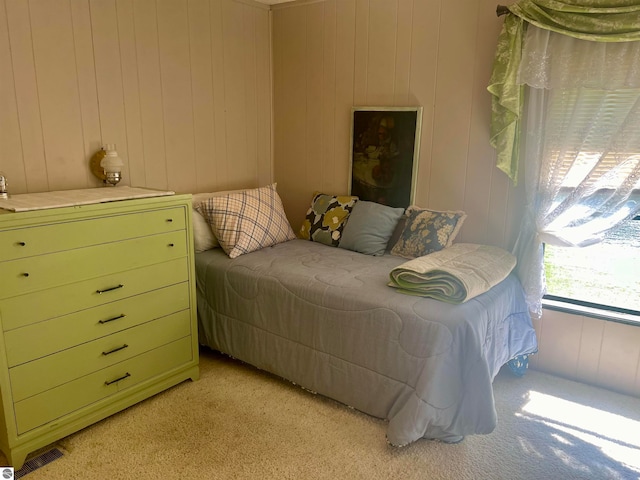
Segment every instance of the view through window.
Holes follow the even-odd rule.
[[[640,314],[640,217],[626,221],[608,233],[603,242],[583,248],[561,247],[546,245],[544,254],[547,289],[547,295],[569,299],[591,304],[595,304],[620,310]]]

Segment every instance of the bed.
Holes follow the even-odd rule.
[[[537,347],[535,335],[519,281],[511,274],[487,291],[457,305],[419,296],[406,295],[389,286],[390,271],[406,262],[404,258],[388,254],[375,256],[301,239],[293,239],[231,258],[220,247],[195,254],[197,305],[200,343],[373,416],[388,420],[387,441],[394,446],[402,446],[423,438],[457,442],[467,435],[491,433],[497,424],[492,382],[500,369],[509,361],[535,352]]]

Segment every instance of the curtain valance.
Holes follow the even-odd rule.
[[[535,88],[550,90],[572,90],[583,88],[612,91],[621,90],[640,89],[640,42],[591,42],[561,34],[534,26],[530,26],[526,30],[517,82]]]
[[[523,86],[518,76],[522,55],[522,47],[526,24],[530,23],[538,27],[585,40],[601,42],[619,42],[640,41],[640,0],[521,0],[507,7],[511,13],[506,16],[498,41],[491,80],[488,89],[492,96],[491,144],[497,149],[497,167],[507,174],[515,184],[518,177],[520,125],[523,102]]]

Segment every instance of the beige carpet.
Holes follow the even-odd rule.
[[[201,354],[201,379],[196,382],[186,382],[60,441],[57,445],[65,453],[63,457],[23,477],[29,480],[83,479],[440,479],[564,479],[640,479],[640,399],[617,394],[532,371],[522,379],[501,371],[494,384],[499,423],[493,434],[468,437],[457,446],[422,440],[401,449],[388,446],[385,440],[386,421],[370,417],[218,354],[205,350]],[[7,463],[0,455],[0,464]]]

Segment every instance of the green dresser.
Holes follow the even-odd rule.
[[[199,374],[190,195],[162,195],[153,197],[15,212],[0,209],[0,391],[2,398],[0,417],[0,447],[16,470],[21,467],[29,453],[187,379],[197,380]]]

